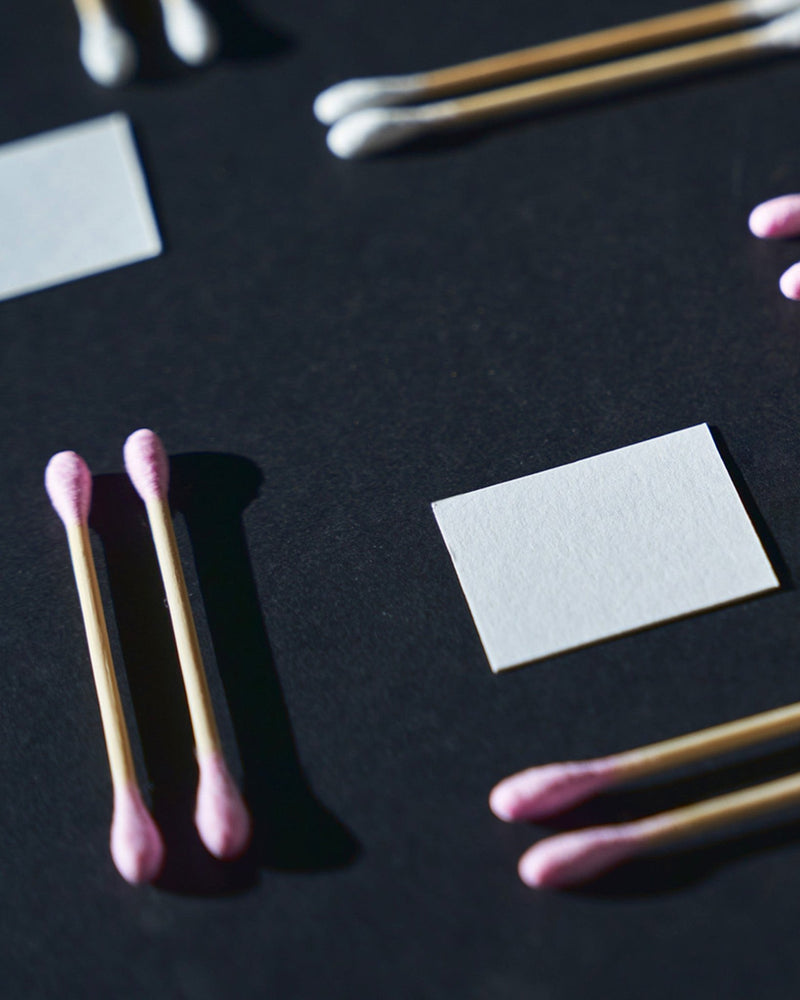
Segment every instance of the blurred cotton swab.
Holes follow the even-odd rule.
[[[535,820],[547,818],[573,806],[612,786],[764,741],[777,738],[800,730],[800,702],[607,757],[537,766],[510,776],[499,783],[490,793],[490,805],[494,813],[504,821]]]
[[[195,823],[203,843],[214,856],[227,859],[240,855],[248,844],[251,831],[250,817],[225,762],[212,706],[187,590],[177,548],[167,496],[169,477],[168,460],[161,441],[153,431],[142,429],[131,434],[124,446],[125,465],[134,486],[145,503],[167,598],[193,728],[199,772]]]
[[[328,132],[327,143],[334,155],[347,159],[365,156],[394,148],[412,139],[444,130],[468,127],[546,108],[572,101],[588,99],[710,68],[800,48],[800,9],[758,27],[706,40],[467,96],[410,107],[383,108],[373,107],[355,111],[339,119]]]
[[[219,46],[219,38],[216,27],[208,13],[193,0],[160,0],[161,4],[165,35],[171,49],[183,62],[193,66],[201,65],[211,60],[217,53]]]
[[[565,888],[601,875],[620,863],[643,852],[720,827],[751,819],[800,802],[800,773],[788,777],[651,816],[635,822],[591,828],[558,835],[542,840],[523,855],[518,866],[519,876],[525,884],[537,888]]]
[[[774,198],[760,204],[751,212],[749,219],[749,228],[754,235],[761,238],[791,238],[800,235],[800,194],[793,193]],[[790,267],[780,278],[779,286],[785,297],[794,300],[800,300],[800,261]]]
[[[76,453],[67,451],[53,455],[46,469],[45,485],[52,504],[65,526],[83,617],[102,720],[113,786],[114,806],[111,834],[111,854],[117,869],[128,882],[137,883],[150,881],[156,877],[162,866],[164,852],[161,837],[142,800],[133,764],[129,740],[119,695],[87,528],[92,486],[91,475],[84,461]]]
[[[80,59],[87,73],[98,84],[108,87],[122,85],[132,77],[137,63],[136,47],[128,34],[116,21],[103,0],[73,0],[80,24]]]
[[[730,0],[639,21],[436,70],[412,74],[351,79],[335,84],[319,94],[314,103],[314,114],[320,122],[329,126],[346,114],[369,107],[380,107],[438,99],[449,95],[483,88],[600,59],[609,59],[642,49],[672,44],[694,37],[731,29],[751,21],[767,20],[797,7],[797,0]]]

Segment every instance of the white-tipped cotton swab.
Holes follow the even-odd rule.
[[[490,807],[497,816],[506,821],[537,821],[559,813],[613,786],[799,731],[800,727],[800,702],[603,758],[547,764],[524,770],[501,781],[490,793]]]
[[[135,773],[127,731],[119,695],[87,528],[92,486],[91,475],[84,461],[76,453],[67,451],[53,455],[46,469],[45,486],[55,509],[65,526],[83,617],[102,720],[113,786],[114,804],[110,847],[114,862],[121,875],[132,884],[154,880],[161,868],[164,852],[161,836],[142,800]]]
[[[131,434],[124,446],[125,466],[133,484],[145,504],[168,602],[194,735],[199,774],[195,821],[201,839],[211,854],[222,859],[234,858],[244,851],[250,839],[251,819],[226,764],[215,719],[185,581],[179,557],[168,501],[169,465],[162,443],[153,431],[142,429]]]
[[[215,25],[209,14],[194,0],[160,0],[161,4],[165,35],[172,51],[185,63],[192,66],[197,66],[207,63],[216,55],[219,48],[219,36]]]
[[[462,128],[636,87],[690,73],[800,47],[800,11],[795,10],[761,26],[711,39],[467,96],[406,108],[369,108],[346,114],[328,131],[327,144],[334,154],[344,159],[356,158],[391,149],[419,136],[444,130]]]
[[[526,852],[519,861],[518,872],[523,882],[534,888],[565,888],[599,876],[623,861],[666,844],[691,837],[716,828],[752,819],[773,811],[800,803],[800,773],[788,777],[651,816],[635,822],[597,827],[561,834],[542,840]]]
[[[601,59],[609,59],[640,50],[673,44],[706,34],[725,31],[754,21],[765,21],[787,12],[798,5],[797,0],[730,0],[639,21],[436,70],[412,74],[351,79],[335,84],[318,95],[313,106],[315,117],[324,124],[330,125],[345,115],[369,107],[379,107],[433,100],[453,94],[493,87],[511,80],[534,76]]]
[[[133,76],[137,62],[136,48],[130,36],[115,20],[102,0],[73,0],[80,24],[80,59],[88,75],[101,86],[112,87],[124,84]]]

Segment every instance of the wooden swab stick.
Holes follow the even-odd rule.
[[[412,108],[368,108],[343,116],[328,132],[327,143],[333,153],[342,158],[354,158],[386,150],[428,133],[473,125],[546,108],[567,102],[599,96],[710,68],[800,47],[800,9],[758,27],[695,43],[468,96],[426,104]]]
[[[642,852],[714,829],[756,817],[800,802],[800,773],[625,824],[601,826],[558,835],[544,839],[528,850],[520,860],[518,868],[520,877],[528,886],[540,888],[563,888],[598,876],[621,862]]]
[[[616,785],[738,749],[800,731],[800,702],[603,758],[549,764],[531,768],[508,777],[495,786],[490,795],[490,806],[497,816],[505,821],[540,820],[556,814]]]
[[[753,21],[766,21],[798,6],[797,0],[728,0],[619,26],[428,72],[347,80],[326,89],[314,101],[314,113],[318,120],[329,125],[345,115],[362,108],[395,105],[436,99],[453,94],[496,86],[514,79],[534,76],[601,59],[608,59],[639,50],[672,44],[705,34],[725,31]]]
[[[151,430],[143,429],[131,434],[124,446],[125,466],[135,488],[145,503],[167,598],[192,724],[199,771],[195,823],[203,843],[215,857],[227,859],[240,855],[246,849],[251,833],[250,817],[226,765],[214,714],[187,590],[179,556],[167,497],[169,476],[168,460],[160,439]]]
[[[88,533],[87,522],[92,486],[91,475],[84,461],[75,452],[61,452],[52,457],[46,469],[45,484],[52,503],[65,526],[89,649],[110,767],[114,797],[114,807],[111,831],[111,854],[117,869],[131,883],[152,881],[161,869],[164,851],[160,834],[143,803],[136,777],[127,730],[120,700]]]
[[[109,87],[121,85],[129,80],[135,70],[137,62],[136,48],[128,33],[117,23],[103,0],[73,0],[80,24],[80,59],[88,75],[100,85]]]

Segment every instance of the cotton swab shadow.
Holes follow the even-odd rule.
[[[228,895],[244,891],[256,883],[259,867],[288,871],[314,871],[343,867],[356,861],[361,846],[338,820],[315,798],[302,772],[264,626],[244,536],[241,513],[257,494],[261,475],[248,460],[229,455],[183,455],[171,460],[173,506],[185,516],[209,629],[244,771],[244,793],[254,820],[252,846],[241,860],[221,862],[210,856],[200,841],[193,823],[197,780],[192,734],[170,620],[144,507],[125,474],[95,476],[91,527],[99,534],[104,549],[114,614],[141,743],[144,764],[152,791],[153,813],[166,843],[166,862],[157,886],[170,891],[203,896]]]
[[[254,830],[251,854],[261,867],[287,871],[313,871],[344,867],[355,862],[361,847],[344,825],[314,796],[302,771],[270,647],[246,543],[241,515],[258,493],[262,476],[251,461],[234,455],[200,453],[174,456],[171,460],[171,498],[174,509],[184,516],[190,538],[208,626],[237,739],[244,772],[244,794],[253,815]]]
[[[296,45],[293,37],[278,27],[255,16],[238,0],[199,0],[213,18],[219,31],[220,49],[215,60],[250,61],[275,57],[289,52]],[[157,1],[139,2],[132,0],[116,0],[113,6],[120,23],[128,30],[136,42],[139,53],[139,65],[135,80],[147,82],[160,82],[184,78],[194,73],[206,71],[208,67],[195,68],[184,65],[170,49],[166,41],[160,7]]]

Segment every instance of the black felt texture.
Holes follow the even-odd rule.
[[[776,282],[800,245],[757,241],[746,230],[747,213],[761,199],[800,188],[800,152],[794,116],[800,61],[785,58],[430,143],[359,164],[334,160],[310,111],[315,93],[343,77],[423,69],[666,11],[657,0],[572,0],[559,4],[413,0],[401,5],[253,0],[215,4],[227,36],[222,61],[200,72],[180,69],[159,40],[157,9],[120,1],[120,11],[149,46],[138,83],[107,93],[87,80],[77,60],[77,23],[66,0],[5,4],[0,42],[0,142],[122,109],[131,117],[166,247],[163,257],[0,304],[1,409],[0,772],[0,993],[30,1000],[69,997],[324,1000],[631,1000],[795,998],[800,967],[795,934],[800,886],[800,818],[794,813],[634,864],[574,893],[534,894],[516,879],[516,859],[545,829],[503,825],[488,812],[487,793],[499,777],[533,763],[608,753],[799,699],[800,619],[794,582],[800,565],[800,307],[781,298]],[[784,584],[777,593],[493,677],[430,509],[430,502],[704,422],[711,424]],[[175,520],[223,736],[257,818],[253,850],[238,864],[212,863],[191,828],[194,773],[189,724],[144,511],[122,474],[122,442],[142,425],[159,431],[173,460]],[[48,456],[67,447],[83,454],[95,474],[93,541],[138,765],[167,841],[169,863],[159,886],[132,890],[115,872],[107,848],[111,795],[102,735],[64,534],[41,485]],[[800,737],[587,805],[555,827],[628,818],[800,768]]]

